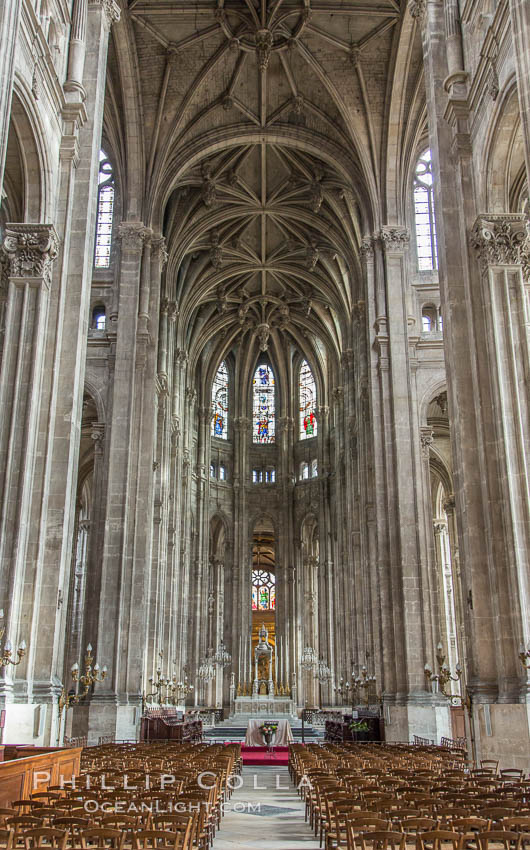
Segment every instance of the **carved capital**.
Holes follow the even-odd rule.
[[[111,28],[112,24],[120,20],[120,9],[118,3],[113,0],[89,0],[89,5],[94,6],[101,6],[109,29]]]
[[[91,438],[93,442],[94,450],[95,455],[101,455],[103,452],[103,443],[104,439],[105,427],[103,423],[93,423],[92,428],[91,434]]]
[[[53,225],[39,224],[27,224],[7,223],[1,254],[3,277],[14,278],[37,283],[43,281],[46,286],[50,285],[53,261],[57,255],[59,242],[57,234]]]
[[[361,242],[360,249],[360,253],[361,257],[365,262],[372,261],[374,257],[374,253],[373,238],[370,236],[364,236]]]
[[[382,244],[386,253],[402,253],[408,245],[410,238],[410,236],[408,228],[401,226],[394,226],[386,225],[381,228],[380,235]]]
[[[456,505],[454,494],[449,494],[445,501],[443,503],[443,507],[444,511],[448,514],[452,513],[455,509]]]
[[[151,230],[144,226],[142,222],[136,222],[123,222],[118,225],[118,240],[121,242],[123,249],[140,252],[143,248],[145,242],[151,238]]]
[[[434,433],[432,428],[425,426],[420,429],[420,439],[421,443],[422,451],[424,458],[428,458],[430,449],[434,442]]]
[[[152,239],[151,243],[152,257],[160,262],[161,266],[165,266],[168,260],[168,255],[166,245],[166,241],[164,237],[158,237]]]
[[[483,272],[490,266],[506,266],[521,265],[525,280],[530,280],[530,241],[527,237],[524,216],[512,214],[479,216],[470,235],[470,243],[477,253],[480,265]]]

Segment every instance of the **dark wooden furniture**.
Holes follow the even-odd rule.
[[[186,714],[183,720],[175,709],[148,709],[142,718],[140,737],[141,741],[169,740],[183,743],[196,742],[202,740],[202,721],[194,714]]]
[[[365,732],[357,732],[350,729],[350,724],[352,721],[352,715],[346,715],[340,720],[332,720],[326,721],[325,728],[325,740],[330,742],[337,743],[372,741],[381,742],[385,740],[384,733],[384,721],[381,717],[372,715],[364,715],[359,711],[359,716],[355,719],[358,721],[364,721],[369,725],[369,730]]]

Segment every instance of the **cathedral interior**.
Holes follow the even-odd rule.
[[[530,165],[530,6],[525,0],[13,0],[0,6],[0,573],[3,741],[55,746],[65,735],[135,740],[152,682],[177,683],[181,708],[230,713],[260,697],[297,717],[305,709],[346,708],[350,683],[370,681],[389,742],[464,737],[476,758],[500,758],[507,767],[527,768],[530,750],[529,483]],[[95,677],[82,699],[67,706],[90,644]]]

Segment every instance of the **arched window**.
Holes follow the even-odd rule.
[[[253,443],[270,444],[275,442],[275,384],[274,375],[270,366],[263,364],[256,369],[253,380]]]
[[[429,149],[422,153],[418,159],[415,170],[413,195],[414,199],[415,220],[418,267],[420,271],[437,269],[437,252],[433,186],[432,157]]]
[[[262,611],[275,609],[275,575],[267,571],[259,569],[252,571],[252,609]]]
[[[220,365],[215,376],[212,387],[212,418],[211,435],[221,439],[227,439],[228,433],[228,401],[229,377],[227,368],[224,360]]]
[[[317,422],[315,413],[316,407],[316,387],[314,378],[310,367],[305,359],[301,365],[299,375],[299,390],[300,426],[300,439],[304,439],[309,437],[313,437],[317,435]]]
[[[300,465],[299,476],[300,480],[306,480],[310,478],[309,474],[310,470],[309,463],[307,462],[302,462]]]
[[[219,470],[219,480],[224,481],[226,480],[226,468],[224,465],[220,465]]]
[[[104,305],[97,305],[93,308],[92,315],[92,321],[91,325],[92,329],[99,330],[105,330],[106,324],[106,311]]]
[[[113,172],[112,165],[103,150],[100,150],[99,159],[99,167],[97,213],[95,247],[94,262],[95,268],[109,268],[110,260],[115,193]]]
[[[317,459],[313,459],[311,463],[311,477],[317,477],[318,475],[318,466]]]

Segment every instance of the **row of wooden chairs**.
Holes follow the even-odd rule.
[[[445,749],[354,745],[339,746],[334,744],[303,747],[295,744],[290,747],[289,770],[305,802],[306,818],[327,850],[357,850],[374,842],[373,833],[388,833],[389,847],[426,841],[425,847],[435,846],[438,850],[442,832],[447,847],[485,848],[495,845],[494,836],[501,832],[505,843],[497,846],[505,848],[508,835],[515,835],[508,844],[513,849],[530,843],[530,784],[520,770],[501,775],[497,763],[477,769],[467,764],[464,758]],[[430,846],[427,834],[436,843]]]
[[[216,832],[220,827],[224,804],[231,794],[231,778],[241,771],[241,745],[181,745],[168,742],[163,748],[155,745],[105,745],[84,750],[81,759],[81,773],[70,782],[37,790],[27,799],[11,801],[11,806],[0,810],[0,850],[32,850],[36,848],[108,848],[112,850],[209,850]]]

